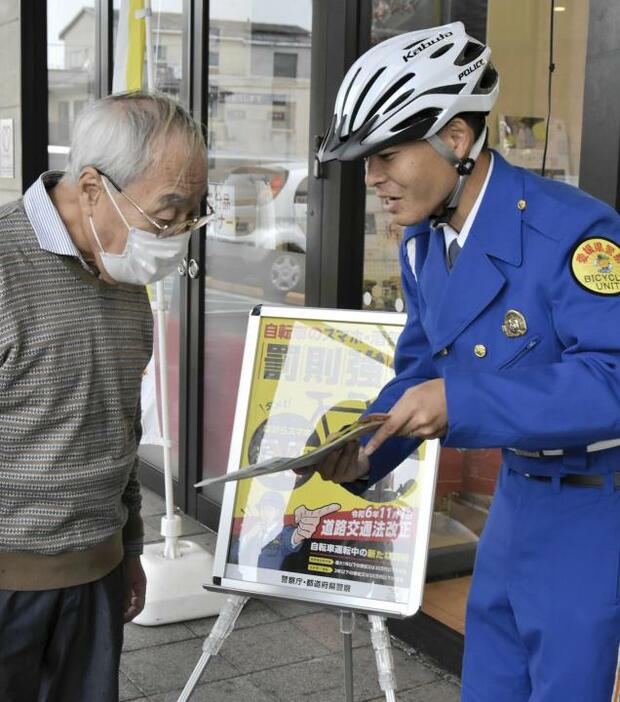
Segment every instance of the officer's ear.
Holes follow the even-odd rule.
[[[447,125],[440,130],[439,135],[446,144],[455,154],[460,161],[468,155],[475,140],[473,130],[462,117],[456,116],[449,121]]]

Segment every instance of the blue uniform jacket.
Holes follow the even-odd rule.
[[[604,473],[620,469],[620,448],[585,454],[586,444],[620,437],[620,260],[606,260],[606,273],[598,277],[606,295],[584,290],[570,270],[574,248],[586,239],[602,237],[620,245],[620,218],[614,210],[572,186],[542,178],[508,163],[495,152],[493,171],[469,236],[451,273],[446,270],[444,236],[426,222],[406,229],[399,256],[408,317],[397,347],[394,379],[385,386],[368,412],[388,411],[408,387],[441,376],[445,380],[449,428],[442,445],[463,448],[514,447],[527,450],[568,449],[562,458],[522,458],[504,450],[504,459],[518,470],[550,475],[558,471]],[[386,442],[371,458],[370,485],[383,477],[414,449],[418,442],[396,437]],[[508,310],[520,311],[527,323],[526,334],[511,338],[501,329]],[[483,344],[487,354],[480,358],[473,350]]]

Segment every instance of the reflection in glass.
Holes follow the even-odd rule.
[[[215,212],[207,227],[205,329],[205,424],[204,477],[220,473],[226,468],[248,312],[256,305],[265,302],[293,305],[304,305],[308,165],[311,26],[311,0],[294,3],[278,0],[269,4],[253,3],[250,17],[220,2],[210,3],[208,104],[209,200]],[[222,487],[214,485],[212,497],[219,501]]]
[[[489,118],[490,144],[515,165],[540,173],[542,163],[546,125],[549,51],[549,8],[533,0],[523,0],[517,13],[506,13],[500,2],[490,0],[488,4],[488,27],[487,38],[493,53],[493,61],[501,77],[502,85],[497,103]],[[557,68],[553,75],[553,91],[546,170],[546,176],[577,185],[579,173],[589,0],[578,0],[566,4],[565,11],[554,13],[554,62]],[[541,26],[544,31],[533,31]]]
[[[49,143],[48,147],[49,169],[64,170],[74,123],[80,111],[95,98],[95,17],[94,0],[85,0],[82,7],[70,6],[61,0],[47,0],[47,28]]]
[[[184,24],[183,5],[183,0],[159,0],[151,2],[152,10],[151,24],[155,89],[181,102],[186,94],[186,78],[183,74],[183,55],[184,43],[183,28]],[[116,46],[120,0],[113,0],[113,45]],[[146,69],[144,75],[144,86],[146,90]]]

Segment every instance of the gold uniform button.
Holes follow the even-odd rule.
[[[520,199],[517,204],[518,209],[522,211],[526,209],[527,204],[526,200],[522,199]]]
[[[444,357],[448,355],[449,353],[449,352],[448,348],[444,348],[439,352],[440,354],[440,356]]]
[[[479,358],[484,358],[487,354],[487,349],[485,345],[481,344],[478,344],[474,346],[474,354]]]

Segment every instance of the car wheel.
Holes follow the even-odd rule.
[[[268,277],[268,282],[272,291],[281,296],[282,296],[298,287],[302,277],[302,256],[293,252],[285,251],[280,251],[275,254],[271,261]]]

